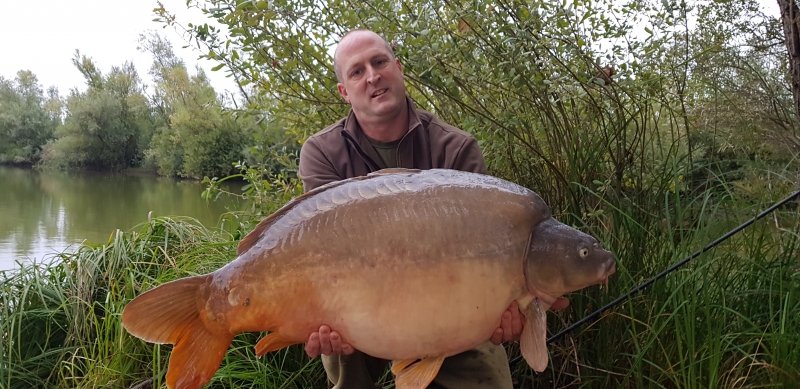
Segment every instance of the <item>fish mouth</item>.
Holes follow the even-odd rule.
[[[616,272],[616,262],[612,260],[612,261],[609,266],[606,273],[606,278]]]
[[[601,278],[601,282],[600,283],[602,289],[602,285],[605,285],[605,291],[608,292],[609,290],[609,277],[616,272],[616,262],[612,260],[608,266],[605,272],[600,278]]]

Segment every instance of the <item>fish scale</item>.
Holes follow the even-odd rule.
[[[449,170],[419,170],[390,169],[369,175],[328,184],[298,197],[261,222],[239,245],[238,258],[213,273],[169,282],[141,295],[125,306],[122,323],[130,333],[152,343],[176,343],[170,358],[167,380],[169,388],[195,389],[212,378],[234,336],[240,332],[269,331],[255,346],[258,355],[303,342],[323,324],[340,333],[343,341],[371,356],[392,360],[397,389],[422,389],[434,378],[444,358],[473,348],[491,337],[507,307],[515,300],[527,319],[521,339],[521,352],[530,366],[540,372],[547,365],[545,311],[561,295],[603,281],[615,270],[614,258],[591,237],[553,220],[549,209],[539,196],[524,187],[490,176]],[[154,318],[147,312],[171,312]]]

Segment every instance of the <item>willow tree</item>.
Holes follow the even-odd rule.
[[[59,97],[57,89],[50,87],[46,96],[36,76],[30,71],[24,70],[18,72],[14,80],[8,80],[0,77],[0,163],[33,164],[39,161],[42,146],[52,138],[55,128],[61,124],[61,112],[63,103]]]
[[[54,132],[55,139],[44,147],[42,162],[47,165],[65,168],[85,168],[99,170],[119,170],[139,164],[142,157],[139,145],[142,136],[150,125],[150,111],[146,99],[142,93],[142,83],[133,65],[129,63],[113,68],[104,76],[91,59],[76,52],[72,62],[84,76],[87,84],[86,91],[73,90],[66,100],[66,116],[63,124]]]

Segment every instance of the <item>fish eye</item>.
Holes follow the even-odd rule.
[[[585,258],[587,257],[589,253],[589,249],[585,247],[579,250],[579,254],[581,258]]]

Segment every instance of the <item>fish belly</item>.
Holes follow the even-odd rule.
[[[308,195],[262,224],[246,240],[244,254],[220,272],[220,307],[229,303],[238,305],[227,317],[236,321],[233,330],[265,330],[277,332],[283,338],[303,343],[323,323],[340,333],[345,341],[367,354],[386,359],[408,359],[460,353],[488,340],[510,303],[526,294],[523,265],[526,247],[533,227],[544,217],[549,217],[540,199],[533,193],[489,177],[452,171],[430,172],[406,175],[381,175],[361,181],[351,181]]]
[[[324,300],[324,306],[332,308],[328,325],[340,332],[345,340],[361,351],[379,358],[398,360],[440,355],[449,356],[468,350],[489,339],[492,333],[499,325],[501,316],[512,301],[525,293],[524,282],[521,271],[514,269],[510,262],[497,262],[473,259],[455,265],[450,263],[418,268],[408,267],[391,273],[364,271],[341,275]]]

